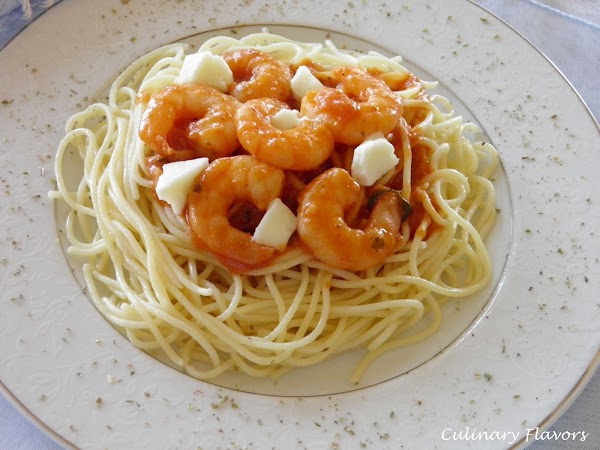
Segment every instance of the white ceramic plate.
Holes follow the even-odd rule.
[[[0,209],[0,380],[6,393],[47,432],[64,445],[85,448],[399,448],[403,447],[500,448],[525,445],[527,428],[546,427],[573,400],[598,363],[600,306],[595,298],[599,285],[600,186],[594,177],[600,162],[598,128],[581,101],[555,68],[515,32],[467,0],[417,2],[315,1],[294,5],[286,0],[226,2],[181,1],[164,8],[161,1],[131,2],[90,2],[60,2],[0,52],[1,81],[0,130],[0,184],[3,200]],[[45,196],[52,187],[52,159],[66,119],[81,108],[135,58],[163,44],[183,39],[196,43],[212,33],[247,33],[263,27],[304,41],[321,41],[328,32],[336,44],[403,55],[407,65],[423,78],[441,80],[439,92],[450,97],[459,113],[479,124],[500,153],[502,165],[497,177],[499,221],[489,241],[495,271],[494,281],[485,292],[461,304],[460,312],[448,307],[448,319],[434,340],[384,356],[368,371],[359,387],[349,386],[346,374],[358,356],[352,355],[285,377],[278,384],[230,376],[209,383],[193,380],[136,349],[99,315],[83,293],[59,244],[60,212]],[[468,430],[486,431],[490,439],[454,440],[454,434]]]

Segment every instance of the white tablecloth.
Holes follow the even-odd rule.
[[[509,24],[544,53],[571,82],[585,101],[596,118],[600,120],[600,0],[475,0],[481,5]],[[600,372],[598,372],[574,403],[551,428],[557,431],[585,431],[590,433],[585,442],[539,441],[529,446],[531,450],[577,449],[582,450],[600,450]],[[57,450],[61,448],[39,430],[0,394],[0,450]],[[55,1],[49,0],[26,1],[12,0],[0,0],[0,49],[4,46],[15,34]]]

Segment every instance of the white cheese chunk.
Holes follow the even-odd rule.
[[[163,172],[159,177],[156,186],[156,192],[159,199],[168,203],[171,207],[174,213],[178,215],[182,213],[186,203],[188,194],[196,178],[205,170],[209,163],[208,158],[199,158],[191,160],[180,161],[164,164],[162,168]]]
[[[297,110],[292,110],[284,108],[271,117],[271,124],[275,127],[281,130],[288,130],[296,127],[301,124],[304,118],[299,117],[300,112]]]
[[[371,186],[388,171],[394,168],[399,161],[395,154],[394,146],[384,138],[380,133],[367,139],[355,148],[351,168],[351,175],[361,186]]]
[[[295,214],[278,198],[274,198],[269,204],[265,214],[256,228],[252,238],[254,242],[281,250],[284,250],[290,238],[296,229],[297,221]]]
[[[312,73],[306,66],[300,66],[291,80],[291,85],[293,94],[297,101],[298,100],[302,99],[308,92],[322,89],[324,86]]]
[[[184,58],[183,64],[176,82],[179,84],[190,84],[201,83],[212,87],[222,92],[226,92],[229,85],[234,81],[233,74],[228,65],[222,57],[218,55],[214,55],[209,52],[199,52],[194,54],[188,55]]]

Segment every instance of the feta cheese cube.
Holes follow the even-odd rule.
[[[301,100],[308,92],[322,89],[324,86],[312,73],[306,66],[300,66],[291,80],[291,85],[293,94],[296,100]]]
[[[159,199],[168,203],[171,207],[174,213],[181,214],[187,202],[187,196],[196,178],[205,170],[209,163],[208,158],[198,158],[193,160],[180,161],[164,164],[162,168],[163,172],[158,178],[156,186],[156,193]]]
[[[394,168],[399,161],[395,154],[394,147],[387,139],[380,134],[376,134],[366,139],[365,141],[355,148],[351,168],[351,175],[361,186],[371,186],[388,171]]]
[[[271,124],[277,128],[281,130],[288,130],[296,127],[302,122],[304,118],[300,118],[298,110],[292,110],[283,108],[274,115],[271,119]]]
[[[222,92],[226,92],[228,87],[234,80],[233,73],[225,61],[221,56],[213,54],[209,52],[199,52],[194,54],[188,55],[184,58],[183,65],[176,81],[177,84],[190,84],[201,83],[212,87]]]
[[[265,214],[256,228],[251,241],[281,250],[284,250],[290,238],[296,229],[297,221],[295,214],[278,198],[274,198],[269,204]]]

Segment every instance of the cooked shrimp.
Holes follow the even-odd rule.
[[[206,248],[231,270],[241,272],[265,265],[279,253],[275,248],[252,242],[252,235],[233,227],[228,218],[230,210],[237,202],[248,202],[260,210],[266,210],[270,201],[279,196],[283,188],[284,172],[248,155],[219,158],[212,162],[199,178],[188,196],[188,208],[187,217],[194,239]]]
[[[301,239],[318,259],[334,267],[354,271],[364,270],[377,266],[393,253],[398,239],[401,222],[401,213],[398,196],[395,191],[388,191],[378,195],[370,216],[364,229],[351,228],[344,219],[345,212],[352,207],[359,197],[360,187],[345,169],[332,168],[315,178],[301,194],[298,212],[298,232]]]
[[[311,117],[319,117],[333,129],[335,141],[341,143],[349,145],[359,145],[368,136],[377,133],[387,134],[397,125],[402,113],[402,106],[400,98],[381,80],[358,68],[348,67],[335,67],[331,73],[331,79],[338,84],[336,88],[330,87],[308,93],[302,101],[301,110],[302,114]]]
[[[225,52],[222,56],[227,63],[233,73],[235,82],[230,86],[228,93],[243,102],[252,99],[267,97],[285,101],[292,96],[291,83],[292,74],[291,69],[276,58],[259,50],[249,48]]]
[[[283,169],[302,170],[309,170],[320,166],[330,155],[334,146],[332,133],[326,125],[319,121],[309,118],[304,118],[296,127],[285,130],[280,129],[271,124],[271,119],[276,113],[285,108],[289,108],[286,104],[278,100],[269,98],[263,98],[248,101],[239,108],[236,114],[236,120],[239,141],[244,148],[256,158]]]
[[[151,97],[142,119],[139,134],[141,139],[158,155],[175,159],[186,159],[206,156],[211,159],[229,155],[239,146],[234,116],[236,110],[240,103],[233,98],[205,85],[172,85]]]

